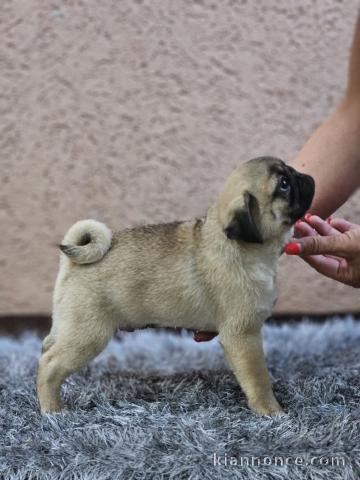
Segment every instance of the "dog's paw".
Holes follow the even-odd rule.
[[[42,415],[47,414],[62,413],[66,410],[65,409],[63,405],[62,402],[55,401],[52,401],[48,402],[44,402],[41,406],[40,410]]]
[[[274,397],[267,400],[262,399],[261,401],[257,400],[249,402],[249,408],[256,413],[260,415],[267,416],[277,416],[281,415],[285,413],[280,405]]]

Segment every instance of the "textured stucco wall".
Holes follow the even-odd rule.
[[[1,221],[0,250],[0,313],[48,313],[51,307],[51,293],[58,264],[57,244],[71,223],[81,218],[93,217],[118,227],[147,222],[159,222],[201,215],[215,196],[227,176],[238,163],[261,154],[274,154],[290,161],[312,131],[337,103],[346,78],[346,65],[359,0],[288,1],[144,0],[28,1],[2,0],[0,4],[0,217]],[[326,280],[293,257],[281,260],[279,311],[301,311],[360,310],[360,292]],[[341,212],[349,218],[360,222],[360,195],[353,198]]]

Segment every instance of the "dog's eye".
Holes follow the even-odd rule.
[[[283,175],[280,179],[278,187],[280,192],[285,194],[289,193],[290,189],[291,189],[291,185],[289,180],[288,177],[284,176]]]

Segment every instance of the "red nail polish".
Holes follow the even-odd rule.
[[[333,219],[333,217],[328,217],[326,220],[326,221],[329,225],[330,223]]]
[[[306,221],[309,221],[312,215],[313,214],[307,213],[304,217]]]
[[[209,341],[211,340],[218,335],[218,334],[214,332],[210,332],[196,331],[193,338],[196,342],[200,342]]]
[[[299,254],[301,249],[299,244],[297,243],[288,243],[284,248],[284,252],[288,255],[297,255]]]

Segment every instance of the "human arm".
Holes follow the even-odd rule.
[[[335,111],[312,135],[300,151],[292,164],[296,169],[313,176],[316,183],[315,195],[310,211],[325,218],[342,205],[360,184],[360,16],[356,25],[351,51],[348,75],[348,81],[345,94]]]

